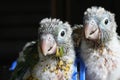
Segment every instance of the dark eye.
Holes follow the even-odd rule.
[[[65,34],[65,31],[62,31],[61,34],[62,38]]]
[[[104,22],[106,26],[108,23],[108,19],[105,19],[105,22]]]

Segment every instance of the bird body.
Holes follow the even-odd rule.
[[[72,80],[72,74],[74,70],[74,68],[75,54],[72,40],[71,36],[72,32],[72,30],[70,26],[67,22],[65,23],[64,23],[58,19],[50,19],[46,18],[42,20],[41,20],[39,29],[38,30],[38,40],[34,42],[34,46],[30,47],[29,46],[33,45],[32,43],[28,43],[25,47],[27,46],[29,51],[26,55],[25,49],[27,48],[23,49],[22,53],[20,53],[20,57],[18,59],[18,65],[22,65],[24,66],[20,66],[16,67],[15,72],[13,76],[17,75],[14,79],[11,80]],[[20,75],[19,76],[18,73],[20,70],[22,74],[23,72],[22,68],[23,69],[25,69],[24,74]],[[26,59],[26,56],[30,56],[28,57]],[[32,51],[36,50],[35,51],[35,52]],[[35,62],[33,61],[36,60]],[[31,54],[33,55],[30,55]],[[26,65],[28,66],[25,66]]]
[[[74,55],[71,55],[75,52],[71,50],[70,50],[69,54],[65,55],[62,55],[65,57],[58,58],[52,55],[50,56],[45,57],[41,55],[41,59],[40,60],[37,64],[36,66],[35,64],[35,66],[32,73],[34,77],[38,77],[38,79],[47,80],[58,80],[56,75],[59,73],[63,73],[64,79],[64,80],[69,79],[67,80],[71,80],[72,75],[74,68]]]
[[[119,37],[117,33],[116,32],[116,27],[117,27],[116,23],[114,19],[114,14],[113,14],[101,7],[91,7],[93,8],[88,8],[84,15],[84,21],[83,28],[84,28],[83,32],[83,36],[81,42],[80,48],[81,52],[81,56],[84,62],[85,62],[86,70],[86,79],[89,80],[119,80],[120,78],[120,44],[120,40],[117,38]]]
[[[85,62],[86,68],[87,68],[86,75],[88,76],[86,76],[88,80],[119,80],[120,76],[119,78],[120,70],[120,54],[119,56],[120,50],[119,52],[120,48],[120,44],[118,40],[116,38],[114,42],[114,40],[107,44],[109,46],[96,48],[93,49],[92,46],[94,45],[88,45],[92,43],[91,42],[87,42],[83,40],[82,39],[81,46],[82,46],[81,49],[81,54],[82,58]]]

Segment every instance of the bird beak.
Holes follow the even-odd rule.
[[[51,34],[44,34],[41,36],[40,43],[41,49],[44,56],[52,54],[55,54],[56,52],[57,46],[56,42],[54,38]]]
[[[91,40],[95,40],[99,39],[99,29],[97,23],[93,20],[92,20],[88,22],[84,25],[85,34],[85,38]]]

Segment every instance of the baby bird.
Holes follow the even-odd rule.
[[[96,6],[89,8],[85,11],[84,15],[83,28],[83,35],[80,46],[81,55],[80,55],[85,63],[86,69],[86,79],[89,80],[120,80],[120,39],[116,31],[117,25],[115,19],[115,14],[112,13],[108,11],[101,7],[94,7]]]
[[[18,57],[17,63],[18,63],[16,68],[13,74],[13,76],[12,80],[72,80],[72,74],[74,70],[74,68],[75,54],[72,40],[71,36],[72,32],[72,30],[70,26],[67,22],[64,23],[58,19],[44,18],[46,19],[41,20],[39,29],[38,30],[38,40],[27,44],[23,50],[20,54],[19,59]]]

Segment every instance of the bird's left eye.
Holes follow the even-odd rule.
[[[108,18],[104,18],[103,22],[106,26],[109,22]]]
[[[105,19],[104,24],[107,25],[108,23],[108,19]]]
[[[61,38],[65,36],[66,34],[66,30],[62,29],[59,33],[59,35]]]
[[[66,39],[65,40],[67,33],[66,29],[61,29],[58,34],[57,38],[58,42],[63,43]]]
[[[61,34],[62,38],[65,34],[65,31],[62,31]]]

